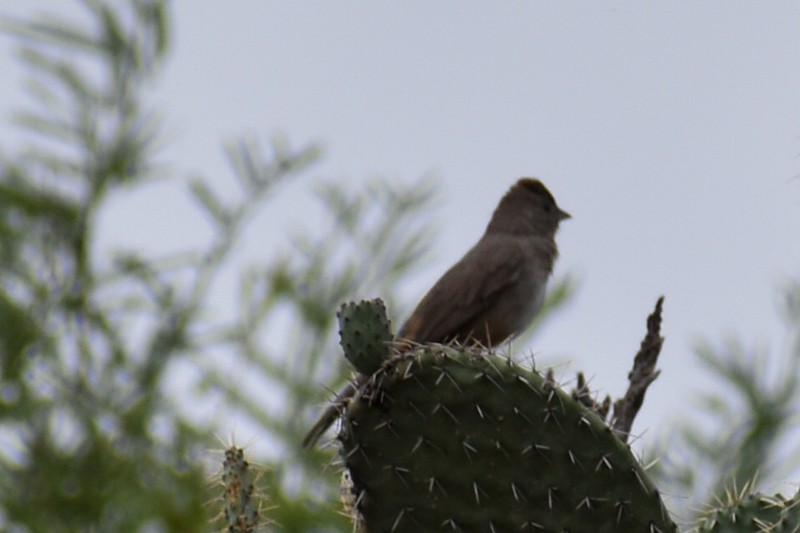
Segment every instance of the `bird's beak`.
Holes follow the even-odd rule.
[[[559,209],[559,222],[564,220],[567,219],[571,218],[571,215],[565,211]]]

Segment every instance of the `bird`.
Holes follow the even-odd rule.
[[[559,252],[554,239],[560,223],[572,216],[558,206],[553,196],[540,180],[533,178],[520,178],[504,195],[494,211],[482,237],[458,262],[445,272],[425,295],[395,336],[395,344],[401,351],[420,344],[449,343],[494,348],[522,333],[532,322],[543,304],[546,286]],[[339,416],[351,397],[370,377],[362,374],[344,388],[311,429],[303,441],[303,447],[311,447]]]

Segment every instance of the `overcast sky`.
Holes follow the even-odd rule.
[[[578,295],[526,349],[535,349],[541,362],[568,362],[562,373],[584,370],[595,387],[617,396],[624,391],[627,370],[645,330],[645,319],[659,295],[665,294],[663,370],[634,429],[654,438],[667,421],[691,411],[690,394],[707,387],[708,374],[700,372],[691,346],[700,338],[719,344],[733,334],[749,346],[768,345],[776,356],[786,349],[787,337],[777,306],[780,282],[800,272],[800,4],[796,2],[429,2],[270,2],[252,0],[221,3],[208,1],[174,2],[173,52],[152,94],[164,117],[166,146],[163,155],[175,167],[225,181],[229,175],[220,144],[242,133],[254,133],[266,140],[280,131],[297,146],[320,140],[326,148],[324,159],[269,217],[273,225],[254,229],[244,255],[266,259],[264,242],[280,242],[286,230],[299,223],[315,230],[309,186],[319,180],[347,180],[355,189],[378,174],[409,183],[431,173],[441,181],[439,208],[432,216],[439,230],[429,265],[414,278],[409,307],[480,236],[499,197],[520,176],[540,177],[572,217],[557,236],[561,254],[554,276],[578,275]],[[102,237],[105,246],[136,245],[162,252],[202,237],[179,188],[151,188],[115,203]],[[2,39],[0,100],[4,121],[23,100],[19,68],[14,65],[9,40]],[[32,13],[51,3],[40,0],[14,4],[5,0],[2,13]]]

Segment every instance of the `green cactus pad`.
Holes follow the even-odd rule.
[[[796,495],[791,501],[779,494],[768,496],[761,494],[750,494],[745,496],[729,495],[729,501],[723,508],[710,510],[706,512],[693,532],[700,533],[800,533],[800,501]]]
[[[382,300],[378,298],[373,300],[342,304],[337,315],[339,323],[340,343],[347,359],[360,373],[369,375],[377,371],[388,358],[390,353],[390,344],[393,338],[390,328],[390,323],[386,316],[386,309]]]
[[[359,514],[369,532],[467,531],[604,532],[649,533],[678,531],[664,509],[660,496],[627,446],[616,438],[601,419],[544,378],[509,361],[472,350],[430,345],[393,358],[377,373],[350,404],[340,434],[343,462],[350,472]]]

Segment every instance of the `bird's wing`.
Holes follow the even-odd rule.
[[[518,280],[522,271],[523,254],[520,248],[508,242],[484,238],[465,255],[463,259],[446,272],[425,296],[400,331],[397,337],[414,342],[445,342],[459,336],[469,335],[471,331],[466,331],[475,321],[479,314],[491,307],[507,288]]]

